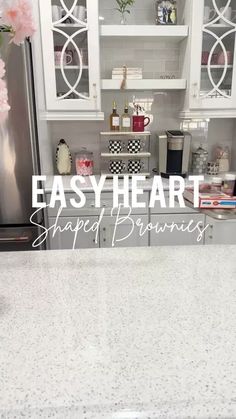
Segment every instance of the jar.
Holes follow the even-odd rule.
[[[211,190],[214,192],[219,192],[221,191],[222,183],[222,178],[218,177],[213,177],[211,183]]]
[[[222,188],[222,192],[230,196],[233,196],[234,194],[235,185],[236,175],[232,174],[226,174],[224,178]]]
[[[159,25],[173,25],[177,24],[177,1],[175,0],[157,0],[155,1],[156,13],[156,24]]]
[[[193,174],[197,175],[201,175],[206,173],[207,169],[208,157],[208,153],[204,148],[203,150],[202,144],[196,151],[192,153],[192,168]]]
[[[93,153],[89,151],[85,148],[81,148],[83,149],[77,153],[76,156],[75,160],[76,162],[76,171],[77,175],[85,176],[89,176],[93,175],[93,168],[94,164],[93,159]]]

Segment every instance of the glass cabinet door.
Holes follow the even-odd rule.
[[[235,56],[236,18],[236,0],[203,0],[200,19],[202,28],[200,66],[200,79],[196,84],[197,88],[195,105],[201,104],[201,108],[235,108],[236,90],[235,80],[236,74],[234,67],[236,55]]]
[[[48,110],[99,110],[100,106],[100,96],[98,91],[100,82],[99,61],[99,42],[98,19],[98,0],[40,0],[42,44],[44,63],[44,70],[45,88],[47,107]]]

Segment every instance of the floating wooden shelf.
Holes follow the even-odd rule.
[[[153,90],[151,91],[160,90],[185,90],[187,86],[187,82],[186,79],[143,79],[141,80],[127,80],[126,84],[126,88],[124,91],[129,90]],[[103,79],[102,82],[102,90],[118,90],[123,91],[120,89],[121,85],[121,80]]]
[[[141,38],[148,37],[157,37],[163,40],[167,39],[169,40],[173,40],[173,42],[178,42],[188,37],[189,31],[189,27],[185,25],[175,25],[171,26],[151,25],[101,25],[101,30],[100,32],[102,37],[136,37],[134,38],[141,37]]]

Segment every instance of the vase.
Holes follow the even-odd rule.
[[[123,25],[127,24],[127,20],[126,15],[125,13],[121,13],[121,23],[120,21],[121,25]]]

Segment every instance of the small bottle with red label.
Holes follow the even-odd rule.
[[[89,176],[93,175],[93,170],[94,164],[93,157],[93,153],[89,151],[85,148],[81,148],[83,149],[77,153],[76,156],[75,160],[76,166],[76,171],[77,175],[84,176]]]

